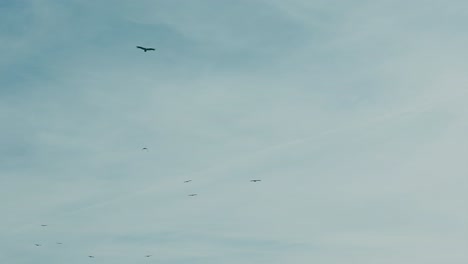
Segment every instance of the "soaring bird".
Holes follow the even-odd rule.
[[[35,244],[35,246],[39,247],[40,246],[42,245],[40,244]]]
[[[184,181],[184,183],[187,183],[193,181],[191,180],[188,180]]]
[[[252,182],[258,182],[262,180],[255,179],[253,180],[249,180]]]
[[[91,258],[96,258],[94,256],[90,255],[90,256],[87,257]]]
[[[40,225],[43,227],[44,227],[48,226],[45,224]]]
[[[58,245],[64,244],[62,242],[58,242],[55,244],[60,244]]]
[[[156,49],[152,48],[147,48],[139,46],[137,46],[137,48],[141,49],[145,52],[149,51],[153,51]]]
[[[148,148],[144,147],[144,148],[141,149],[144,150],[148,151]]]
[[[153,256],[151,255],[147,255],[144,257],[148,257],[146,258]]]
[[[187,196],[197,196],[197,194],[190,194]]]

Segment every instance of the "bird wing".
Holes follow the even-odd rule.
[[[135,46],[138,48],[144,50],[146,50],[146,48],[139,46]]]
[[[152,48],[147,48],[146,50],[150,51],[153,50],[154,51],[156,49]]]

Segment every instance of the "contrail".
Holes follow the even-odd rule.
[[[314,140],[317,140],[330,135],[345,131],[361,130],[387,120],[410,114],[415,114],[423,112],[430,109],[435,105],[433,102],[428,101],[417,107],[412,107],[399,111],[380,116],[363,122],[357,125],[332,129],[324,131],[318,135],[315,135],[296,139],[282,143],[269,146],[238,158],[229,160],[223,164],[203,169],[199,171],[181,176],[183,178],[195,178],[198,176],[221,170],[227,169],[234,166],[238,166],[248,160],[250,160],[268,153],[294,146]],[[93,208],[97,208],[123,201],[149,193],[155,190],[155,186],[151,186],[151,187],[124,195],[88,206],[69,213],[67,214],[76,214]]]
[[[323,138],[324,137],[344,131],[358,131],[378,124],[382,122],[404,116],[409,117],[430,110],[435,106],[446,101],[446,100],[438,98],[439,99],[436,103],[432,100],[426,100],[421,104],[412,107],[408,107],[404,109],[369,119],[354,125],[336,128],[323,131],[318,135],[308,136],[269,146],[246,155],[229,160],[220,165],[209,167],[195,172],[180,176],[180,178],[195,178],[199,176],[241,165],[247,161],[250,161],[263,155],[276,151]],[[160,185],[154,185],[149,187],[100,202],[91,205],[71,212],[59,214],[60,215],[73,215],[81,213],[94,208],[99,208],[127,200],[152,192]],[[21,230],[35,225],[26,225],[17,230]]]

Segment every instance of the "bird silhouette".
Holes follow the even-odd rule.
[[[147,255],[144,257],[148,257],[146,258],[153,256],[151,255]]]
[[[197,196],[197,194],[190,194],[187,196]]]
[[[145,52],[149,51],[153,51],[156,49],[152,48],[147,48],[139,46],[136,47],[139,49],[141,49]]]
[[[40,246],[42,245],[40,244],[35,244],[35,246],[39,247]]]
[[[143,148],[141,149],[143,150],[147,150],[149,149],[145,147]]]
[[[193,181],[191,180],[188,180],[184,181],[184,183],[187,183]]]
[[[58,242],[55,244],[60,244],[58,245],[64,244],[62,242]]]
[[[260,180],[254,179],[256,180],[249,180],[252,182],[258,182],[262,180]]]
[[[44,227],[48,226],[45,224],[40,225],[43,227]]]
[[[94,256],[90,255],[90,256],[87,257],[91,258],[96,258]]]

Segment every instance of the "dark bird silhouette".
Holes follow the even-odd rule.
[[[143,148],[141,149],[143,150],[147,150],[149,149],[145,147]]]
[[[187,183],[193,181],[191,180],[188,180],[184,181],[184,183]]]
[[[187,196],[197,196],[197,194],[190,194]]]
[[[44,227],[48,226],[45,224],[40,225],[43,227]]]
[[[64,243],[58,242],[55,244],[59,244],[60,245]]]
[[[94,256],[90,255],[90,256],[87,257],[91,258],[96,258]]]
[[[253,180],[249,180],[252,182],[258,182],[262,180],[255,179]]]
[[[155,51],[155,49],[153,48],[147,48],[139,46],[136,47],[140,49],[141,49],[145,52],[150,51]]]
[[[147,255],[144,257],[148,257],[146,258],[153,256],[151,255]]]
[[[42,245],[40,244],[35,244],[35,246],[39,247],[40,246]]]

